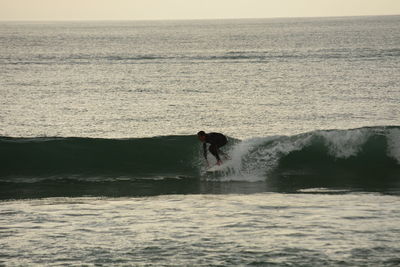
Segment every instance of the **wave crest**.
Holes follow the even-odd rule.
[[[357,129],[343,130],[327,130],[315,131],[292,136],[280,136],[261,138],[256,138],[245,140],[231,147],[230,152],[232,159],[226,169],[221,175],[225,180],[248,180],[259,181],[273,177],[296,176],[317,176],[321,179],[327,179],[331,177],[338,180],[345,176],[352,179],[366,178],[378,179],[388,175],[400,177],[400,127],[366,127]]]

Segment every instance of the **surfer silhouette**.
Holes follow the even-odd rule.
[[[218,149],[228,143],[226,136],[220,133],[214,133],[216,132],[208,133],[208,134],[203,131],[199,131],[197,134],[198,138],[203,144],[203,151],[205,159],[206,159],[207,165],[209,165],[207,157],[207,143],[209,143],[210,144],[209,149],[210,153],[217,159],[217,165],[221,165],[223,163],[222,162],[219,156],[219,153],[223,155],[227,158],[229,158],[228,155]]]

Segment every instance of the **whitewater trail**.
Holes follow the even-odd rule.
[[[400,129],[397,127],[367,127],[363,128],[346,130],[324,130],[311,132],[292,136],[277,136],[261,138],[253,138],[241,141],[231,146],[228,153],[230,154],[232,159],[226,162],[226,166],[223,171],[218,173],[218,178],[222,181],[260,181],[268,178],[269,174],[279,172],[285,161],[290,161],[292,169],[297,167],[297,174],[304,173],[300,165],[306,161],[316,159],[315,163],[308,161],[306,164],[308,169],[312,168],[319,169],[319,164],[324,164],[334,166],[338,168],[358,168],[360,164],[365,164],[366,169],[372,166],[379,168],[383,161],[385,167],[400,168],[394,161],[400,164]],[[215,180],[215,175],[209,175],[208,179]],[[375,161],[379,161],[377,165]]]

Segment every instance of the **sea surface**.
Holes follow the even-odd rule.
[[[400,16],[168,21],[0,22],[0,266],[400,266]],[[224,159],[225,170],[209,174],[195,133],[200,131],[225,133],[230,141],[223,149],[232,159]]]

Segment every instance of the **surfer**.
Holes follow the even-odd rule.
[[[217,165],[221,165],[223,163],[222,162],[219,156],[219,153],[224,155],[226,158],[230,158],[226,154],[219,150],[219,148],[227,144],[227,137],[220,133],[215,133],[213,132],[208,134],[203,131],[199,131],[197,134],[198,138],[203,144],[203,146],[204,156],[206,160],[208,165],[209,165],[207,158],[207,145],[205,144],[209,143],[210,144],[209,149],[210,153],[217,159]]]

